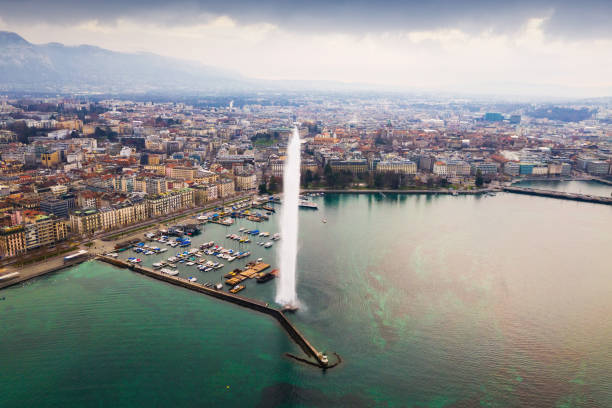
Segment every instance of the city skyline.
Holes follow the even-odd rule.
[[[385,2],[374,7],[365,3],[345,4],[301,4],[266,2],[256,5],[238,1],[219,5],[208,2],[181,2],[170,5],[155,1],[130,2],[127,6],[116,2],[84,6],[79,2],[62,1],[52,7],[44,2],[24,2],[0,2],[0,30],[14,31],[33,43],[60,42],[69,45],[89,44],[122,52],[146,52],[193,61],[239,73],[250,78],[269,80],[326,81],[368,85],[386,90],[565,97],[599,97],[612,95],[612,82],[608,74],[612,69],[612,32],[605,21],[610,12],[610,3],[598,1],[582,2],[578,7],[569,2],[515,2],[506,6],[473,1],[460,4],[442,1],[426,4]]]

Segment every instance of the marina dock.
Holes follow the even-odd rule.
[[[282,311],[269,306],[267,303],[214,289],[209,288],[199,283],[190,281],[180,277],[167,275],[145,267],[127,262],[122,260],[100,255],[96,259],[118,267],[125,268],[152,278],[189,289],[201,293],[241,306],[269,315],[276,319],[296,344],[298,344],[307,356],[312,358],[316,361],[315,365],[321,368],[332,368],[335,364],[329,364],[326,356],[315,348],[287,318]]]
[[[608,198],[608,197],[589,195],[584,194],[570,193],[556,191],[517,187],[508,186],[503,188],[503,191],[512,193],[529,195],[538,196],[561,199],[593,203],[612,205],[612,197]]]

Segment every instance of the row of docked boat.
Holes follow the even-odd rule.
[[[249,243],[251,242],[250,238],[246,236],[242,236],[235,234],[230,234],[226,235],[226,238],[231,239],[237,241],[241,243]]]
[[[166,249],[168,248],[163,248],[151,246],[143,243],[144,242],[141,242],[137,244],[132,248],[135,253],[141,253],[145,255],[150,255],[162,253],[168,250]]]
[[[222,248],[224,247],[216,245],[212,247],[203,251],[207,255],[214,256],[218,258],[225,259],[231,262],[236,259],[240,259],[246,257],[250,255],[250,251],[239,251],[227,248]]]
[[[230,292],[236,293],[246,288],[243,282],[254,277],[258,283],[265,283],[275,278],[278,274],[278,270],[275,269],[267,273],[263,271],[271,265],[263,263],[262,258],[260,258],[256,261],[247,263],[247,264],[243,269],[237,268],[230,272],[224,275],[225,283],[231,287]]]
[[[241,259],[250,256],[250,251],[237,251],[232,249],[224,248],[213,243],[206,243],[201,246],[206,247],[199,250],[192,247],[189,251],[179,252],[174,256],[169,257],[166,262],[157,262],[152,265],[156,270],[165,266],[175,268],[178,263],[188,266],[195,266],[202,271],[208,272],[214,269],[220,269],[225,265],[219,262],[211,261],[204,258],[205,254],[232,262],[236,259]]]
[[[171,247],[187,247],[191,245],[191,240],[187,237],[178,237],[173,240],[168,237],[169,236],[164,235],[160,236],[162,237],[150,239],[153,241],[156,241],[160,243],[165,244]]]
[[[241,233],[249,234],[250,235],[260,237],[269,237],[271,233],[267,232],[262,232],[257,229],[253,230],[249,230],[243,227],[238,230]],[[272,235],[271,239],[274,240],[279,240],[280,238],[280,233],[276,233]],[[239,236],[236,234],[231,234],[226,237],[230,238],[233,236]]]

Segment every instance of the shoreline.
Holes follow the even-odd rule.
[[[7,271],[7,275],[14,272],[18,272],[20,276],[14,279],[10,279],[6,281],[0,282],[0,290],[13,286],[38,277],[60,271],[80,264],[90,260],[91,256],[86,257],[70,263],[64,263],[64,256],[67,254],[63,254],[56,257],[52,258],[30,265],[25,268],[20,268],[26,270],[17,270]]]
[[[248,194],[243,196],[232,198],[228,200],[218,201],[214,201],[203,207],[187,209],[186,211],[179,214],[170,215],[162,219],[152,221],[148,221],[143,225],[133,225],[129,226],[124,229],[124,234],[120,231],[109,231],[101,234],[90,239],[86,239],[79,242],[78,247],[71,251],[41,261],[18,267],[11,264],[7,265],[0,272],[0,277],[13,273],[18,272],[20,276],[4,281],[0,281],[0,291],[5,288],[13,286],[38,277],[77,265],[99,255],[114,251],[117,242],[133,238],[140,237],[150,230],[159,228],[159,225],[168,222],[174,222],[191,216],[196,213],[209,210],[222,205],[227,205],[237,201],[253,197],[254,194]],[[64,257],[81,249],[89,251],[88,257],[82,259],[71,263],[64,263]]]
[[[484,188],[486,189],[464,190],[443,189],[433,190],[420,189],[418,190],[404,190],[382,189],[300,189],[301,193],[324,193],[341,194],[345,193],[352,194],[374,194],[378,193],[393,194],[424,194],[463,195],[473,195],[484,194],[490,192],[497,192],[501,190],[501,188]]]

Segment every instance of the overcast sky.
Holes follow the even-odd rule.
[[[401,89],[443,90],[482,93],[534,94],[543,92],[550,96],[597,96],[612,95],[612,0],[554,1],[550,0],[462,1],[458,0],[408,1],[397,0],[345,1],[306,0],[208,1],[109,0],[90,2],[67,0],[0,0],[0,30],[15,31],[33,43],[59,42],[70,45],[91,44],[119,51],[148,51],[163,55],[199,61],[205,64],[229,68],[250,77],[270,79],[333,80],[395,86]]]

